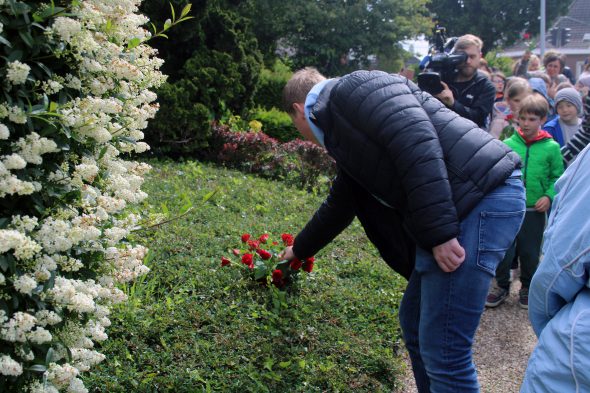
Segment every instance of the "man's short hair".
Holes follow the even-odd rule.
[[[549,109],[547,101],[541,94],[531,94],[523,99],[520,109],[519,114],[532,114],[537,116],[540,118],[546,118],[548,114]]]
[[[506,85],[505,91],[508,98],[512,99],[519,95],[523,93],[532,94],[532,90],[527,80],[523,78],[519,77],[511,77],[509,81]]]
[[[467,49],[468,47],[475,46],[481,51],[483,47],[483,43],[481,39],[475,35],[469,34],[465,34],[467,35],[460,36],[454,46],[454,51],[458,51]]]
[[[304,103],[307,95],[314,85],[326,79],[318,70],[312,67],[306,67],[295,72],[284,87],[282,97],[284,110],[291,115],[295,115],[295,110],[293,107],[293,103]]]

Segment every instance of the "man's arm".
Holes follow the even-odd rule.
[[[353,197],[341,173],[339,173],[334,180],[331,187],[329,195],[303,229],[295,238],[293,250],[294,254],[299,258],[306,258],[314,255],[320,250],[328,244],[346,228],[350,225],[355,216]]]
[[[449,107],[452,110],[463,117],[471,120],[479,126],[483,127],[487,116],[492,112],[494,102],[496,93],[494,87],[491,82],[486,80],[480,92],[474,97],[473,102],[469,107],[461,103],[462,97],[455,97],[453,105]]]

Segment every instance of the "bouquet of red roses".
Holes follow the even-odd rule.
[[[279,260],[279,255],[285,247],[293,245],[294,239],[293,235],[286,233],[281,234],[281,242],[276,241],[271,239],[269,234],[263,234],[256,238],[252,237],[250,233],[246,233],[241,236],[242,248],[236,248],[232,250],[232,254],[239,260],[235,264],[241,267],[247,276],[258,282],[267,285],[270,283],[280,289],[284,289],[296,281],[301,270],[310,273],[313,269],[315,260],[313,256],[302,261],[297,258],[290,260]],[[221,267],[230,266],[235,263],[229,258],[224,255],[221,259]]]

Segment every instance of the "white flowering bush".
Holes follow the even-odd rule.
[[[162,84],[166,78],[159,71],[162,62],[151,47],[145,44],[150,34],[143,26],[149,21],[137,12],[140,0],[83,0],[63,2],[0,0],[0,81],[2,88],[0,99],[0,392],[86,392],[79,375],[104,360],[104,356],[95,350],[95,343],[107,340],[105,328],[109,326],[109,307],[126,299],[119,286],[147,273],[148,269],[143,263],[147,250],[125,240],[140,218],[125,207],[142,201],[147,196],[140,188],[150,165],[133,161],[130,157],[147,150],[142,131],[158,109],[152,89]],[[185,6],[183,17],[191,9]]]

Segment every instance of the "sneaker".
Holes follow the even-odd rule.
[[[524,287],[519,290],[519,306],[524,309],[528,309],[528,295],[529,291],[528,288],[527,288]]]
[[[509,290],[498,286],[495,284],[491,287],[487,296],[485,305],[492,308],[498,306],[505,301],[509,294]]]

